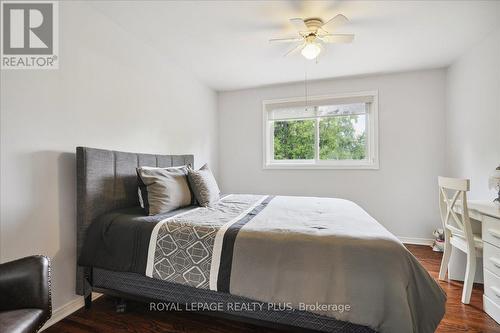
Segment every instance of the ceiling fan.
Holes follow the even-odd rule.
[[[300,51],[305,58],[311,60],[316,59],[323,49],[323,43],[348,43],[352,42],[354,38],[354,34],[335,34],[331,33],[344,24],[349,21],[344,15],[338,14],[327,22],[323,22],[323,20],[319,18],[310,18],[306,19],[298,18],[292,18],[290,21],[298,31],[299,37],[283,38],[270,39],[269,42],[296,43],[300,43],[284,55],[288,56],[297,52]]]

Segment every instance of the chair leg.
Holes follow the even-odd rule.
[[[475,253],[473,250],[472,253],[468,253],[467,256],[467,264],[464,282],[462,297],[462,303],[467,304],[469,304],[473,287],[474,280],[475,276],[476,266],[476,258]]]
[[[451,255],[452,247],[450,242],[449,239],[445,239],[444,250],[441,264],[439,274],[439,280],[444,280],[446,276]]]

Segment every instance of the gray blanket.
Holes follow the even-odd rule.
[[[379,332],[433,332],[444,315],[446,296],[440,287],[407,249],[389,232],[357,205],[347,200],[325,198],[241,195],[229,195],[212,208],[199,208],[175,215],[156,224],[152,232],[148,252],[146,275],[152,277],[203,288],[208,288],[273,304],[278,308],[290,307],[313,312],[370,327]]]

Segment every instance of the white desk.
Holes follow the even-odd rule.
[[[481,222],[481,232],[483,243],[483,263],[484,285],[483,306],[485,311],[500,324],[500,205],[494,203],[489,201],[484,201],[470,200],[468,203],[468,210],[470,219]],[[459,212],[460,204],[458,201],[456,205],[457,212]]]
[[[482,217],[487,216],[495,218],[500,220],[500,205],[492,202],[493,201],[474,200],[467,201],[470,219],[471,218],[475,219],[482,222]],[[460,201],[456,204],[460,205]]]

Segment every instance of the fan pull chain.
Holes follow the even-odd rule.
[[[305,68],[305,79],[304,83],[305,91],[305,110],[307,113],[308,109],[308,93],[307,72],[307,61],[303,62],[305,63],[304,70]]]

